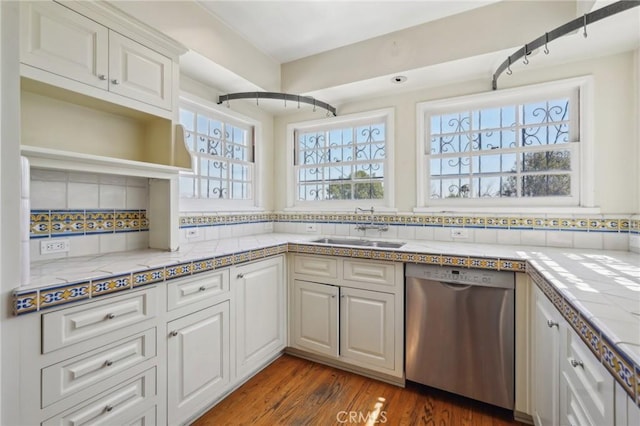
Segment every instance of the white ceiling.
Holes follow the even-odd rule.
[[[347,45],[442,18],[496,2],[499,0],[412,0],[408,1],[402,0],[372,1],[354,0],[325,1],[319,0],[280,0],[244,1],[198,0],[198,2],[257,48],[280,63],[284,63]]]
[[[234,32],[281,64],[383,35],[493,3],[497,0],[389,0],[385,1],[337,0],[191,0],[203,8],[183,8],[186,13],[207,13],[204,8],[221,20]],[[419,68],[409,68],[400,72],[409,79],[401,85],[391,83],[393,74],[361,79],[298,94],[314,97],[338,107],[343,104],[369,98],[481,79],[486,79],[488,91],[491,86],[491,76],[500,63],[522,46],[514,43],[512,47]],[[609,55],[638,48],[640,44],[640,6],[633,9],[589,25],[589,38],[584,40],[580,31],[553,41],[550,45],[551,54],[534,52],[526,69],[542,68],[584,59]],[[183,74],[206,84],[222,93],[261,91],[265,89],[217,63],[215,59],[191,50],[180,58],[180,67]],[[144,22],[154,20],[156,1],[129,1],[141,7],[125,9]],[[592,11],[615,0],[578,0],[576,15]],[[274,114],[288,114],[298,110],[290,105],[284,111],[279,103],[261,100],[260,107]],[[509,76],[503,73],[498,83],[500,87],[509,86]],[[512,66],[515,76],[526,67],[520,61]],[[166,22],[156,21],[171,29],[172,18],[168,16]],[[114,6],[122,6],[128,2],[113,0]],[[179,27],[175,34],[183,36],[183,28]]]

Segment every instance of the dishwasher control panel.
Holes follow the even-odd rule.
[[[506,288],[514,288],[514,272],[488,270],[430,265],[406,264],[405,277],[412,277],[435,281],[462,284]]]

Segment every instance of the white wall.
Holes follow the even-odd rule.
[[[585,75],[593,75],[595,112],[594,134],[596,163],[593,172],[595,176],[595,202],[604,214],[629,214],[637,211],[640,200],[638,162],[628,160],[638,158],[639,143],[636,135],[638,118],[637,93],[633,81],[638,75],[636,69],[637,59],[632,52],[545,68],[519,70],[511,76],[503,76],[500,80],[501,89]],[[395,189],[396,198],[395,205],[400,212],[410,212],[416,204],[415,182],[416,128],[416,103],[425,101],[485,92],[489,84],[489,75],[486,80],[471,81],[379,98],[343,104],[337,109],[340,115],[394,106],[396,119],[395,132],[395,168],[396,172]],[[275,158],[275,188],[284,188],[286,180],[285,173],[287,166],[285,158],[287,124],[314,118],[307,113],[293,116],[278,116],[275,121],[275,137],[277,154]],[[282,191],[276,191],[275,210],[282,210],[286,205],[286,194]]]

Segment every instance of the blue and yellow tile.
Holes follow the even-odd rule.
[[[165,267],[165,280],[174,279],[183,276],[190,275],[192,271],[192,262],[186,262],[180,264],[168,266]]]
[[[27,291],[15,291],[13,295],[13,311],[14,315],[19,315],[28,313],[33,312],[38,310],[38,290],[29,290]]]
[[[228,255],[224,256],[221,256],[215,257],[214,264],[216,269],[220,268],[221,267],[230,266],[232,263],[232,256]]]
[[[616,380],[632,398],[636,398],[637,380],[637,374],[635,374],[635,368],[634,364],[624,357],[620,351],[605,337],[603,336],[601,348],[602,354],[602,362],[606,368],[610,371]]]
[[[39,301],[38,305],[40,310],[68,303],[90,298],[90,282],[79,282],[79,283],[67,284],[49,288],[41,289],[39,292]]]
[[[586,344],[596,357],[599,361],[601,358],[602,351],[601,348],[602,343],[601,340],[601,334],[599,330],[595,327],[587,320],[581,316],[579,320],[577,320],[578,328],[576,331],[584,343]]]
[[[84,211],[60,210],[51,210],[51,236],[71,235],[78,234],[85,234],[85,215]]]
[[[234,264],[238,264],[247,262],[251,259],[249,250],[244,252],[233,254],[233,262]]]
[[[214,258],[209,258],[207,259],[198,260],[193,262],[192,263],[192,274],[195,274],[208,271],[215,269]]]
[[[32,210],[30,213],[30,238],[40,238],[49,237],[51,231],[50,214],[48,210]]]
[[[112,210],[92,210],[86,212],[86,234],[111,233],[115,231],[115,212]]]
[[[132,286],[131,274],[125,274],[127,275],[122,275],[92,280],[91,285],[91,298],[107,294],[130,289]]]
[[[158,282],[164,281],[165,273],[164,268],[156,268],[147,270],[135,272],[132,274],[133,288],[138,287]]]

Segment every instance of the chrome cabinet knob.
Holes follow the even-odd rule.
[[[110,405],[106,405],[104,410],[106,411],[104,412],[110,412],[112,411],[114,407]]]
[[[113,361],[107,360],[107,362],[106,360],[104,364],[107,368],[108,367],[112,365],[113,365]]]
[[[176,337],[178,334],[178,332],[174,330],[175,331],[172,331],[168,334],[172,337]]]
[[[574,368],[579,366],[583,368],[584,370],[584,365],[582,361],[574,359],[572,359],[571,358],[570,363]]]
[[[202,292],[206,291],[206,287],[205,286],[201,286],[199,289],[200,292]]]
[[[244,278],[244,274],[240,273],[238,275],[237,273],[237,278],[240,279]]]
[[[547,325],[549,328],[558,327],[559,329],[559,323],[552,320],[547,320]]]
[[[113,79],[112,78],[111,83],[115,85],[119,85],[120,83],[121,82],[117,79]]]
[[[101,75],[98,75],[99,80],[104,81],[108,78],[103,74],[99,74]]]
[[[106,319],[113,319],[117,316],[113,313],[110,313],[106,315]]]

